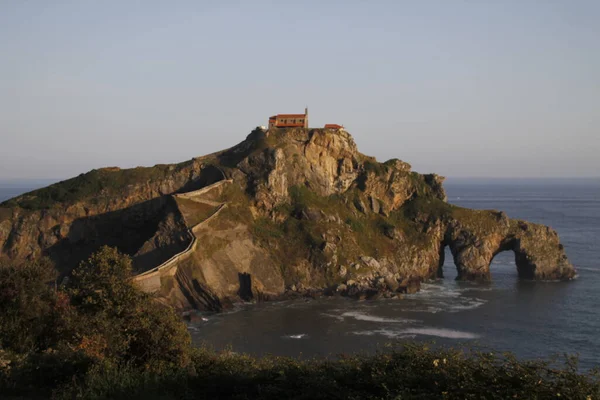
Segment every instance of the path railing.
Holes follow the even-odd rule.
[[[195,250],[198,241],[194,233],[201,226],[209,222],[219,214],[227,205],[227,203],[221,203],[211,215],[202,221],[186,230],[186,234],[190,240],[189,244],[185,249],[169,258],[169,259],[152,269],[139,274],[133,277],[133,282],[138,282],[144,280],[151,279],[156,275],[160,274],[169,267],[174,265],[186,258]],[[175,197],[179,197],[191,199],[197,196],[207,192],[223,184],[232,182],[232,180],[223,180],[198,190],[181,194],[174,195]]]

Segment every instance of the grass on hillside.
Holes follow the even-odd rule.
[[[9,208],[0,207],[0,222],[2,222],[11,218],[12,216],[12,210]]]
[[[130,185],[161,180],[167,178],[178,171],[190,165],[193,161],[187,161],[182,163],[169,165],[165,164],[156,165],[152,167],[140,167],[129,169],[107,168],[93,170],[89,172],[67,180],[59,182],[44,188],[38,189],[2,203],[3,207],[13,207],[18,206],[25,209],[32,210],[47,209],[58,203],[64,203],[68,204],[87,199],[93,200],[102,192],[112,193],[125,188]]]

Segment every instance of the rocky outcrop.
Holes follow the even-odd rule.
[[[360,153],[348,132],[319,129],[256,130],[236,147],[180,164],[128,170],[110,169],[96,170],[0,204],[0,256],[15,262],[48,255],[64,273],[103,244],[113,245],[132,256],[138,272],[157,271],[144,274],[139,285],[157,292],[161,301],[183,308],[219,309],[239,300],[265,300],[287,295],[341,294],[358,298],[397,297],[418,290],[421,281],[440,277],[445,248],[450,247],[460,280],[490,280],[490,261],[501,251],[514,251],[518,275],[523,279],[568,280],[576,275],[554,230],[545,226],[512,219],[500,212],[468,210],[447,204],[441,176],[415,174],[408,163],[395,159],[382,163]],[[227,179],[227,184],[209,185]],[[158,268],[168,260],[168,268]]]
[[[569,262],[556,232],[547,226],[508,219],[505,215],[499,212],[496,225],[491,223],[485,231],[477,232],[464,226],[459,220],[452,221],[449,226],[444,243],[448,243],[451,249],[458,272],[458,279],[467,280],[490,280],[490,266],[492,259],[501,251],[513,251],[519,276],[526,279],[551,280],[564,280],[573,278],[575,274],[573,268]]]

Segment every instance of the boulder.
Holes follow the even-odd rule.
[[[367,256],[361,256],[360,259],[366,266],[371,268],[375,270],[379,270],[381,267],[380,263],[375,259],[373,257]]]
[[[380,203],[378,199],[372,196],[369,196],[369,201],[371,208],[372,211],[376,214],[378,214],[380,210]]]
[[[398,285],[397,292],[402,293],[409,294],[413,294],[419,291],[420,289],[420,285],[421,281],[417,278],[410,277],[406,278]]]
[[[356,208],[356,209],[362,213],[366,214],[367,212],[367,208],[362,199],[361,198],[357,198],[354,200],[354,204]]]
[[[389,275],[385,277],[385,283],[388,289],[393,292],[396,292],[400,286],[400,285],[396,279],[392,276],[389,276]]]

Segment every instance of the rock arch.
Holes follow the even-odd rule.
[[[443,276],[442,268],[445,260],[445,246],[449,247],[458,273],[457,280],[480,281],[491,281],[490,265],[493,259],[497,254],[506,251],[512,251],[515,256],[515,262],[519,278],[531,280],[565,280],[572,279],[575,275],[575,270],[569,262],[556,232],[547,226],[516,220],[509,220],[503,213],[498,213],[497,221],[491,224],[488,218],[484,229],[470,221],[453,220],[447,226],[445,235],[440,244],[438,272],[439,277]]]

